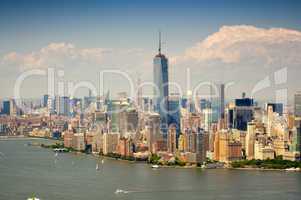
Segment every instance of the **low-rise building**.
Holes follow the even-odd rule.
[[[64,132],[63,133],[64,143],[64,147],[68,148],[72,147],[73,144],[72,139],[73,141],[73,136],[74,134],[72,132],[68,131]]]
[[[254,152],[254,158],[256,159],[263,160],[270,159],[274,159],[274,153],[275,153],[273,148],[270,145],[266,146],[262,143],[258,142],[260,141],[255,141],[254,150],[255,154]]]
[[[109,153],[117,153],[118,151],[117,146],[118,148],[119,134],[120,133],[105,133],[103,136],[103,154],[105,155]]]
[[[120,138],[118,146],[118,154],[120,154],[122,156],[127,156],[125,157],[133,156],[133,143],[131,139],[130,138],[126,138],[122,137],[124,138]]]
[[[50,138],[52,136],[49,129],[42,129],[37,128],[33,129],[31,133],[29,135],[33,137],[45,137]]]
[[[98,153],[103,152],[103,134],[99,133],[96,133],[93,138],[92,145],[92,150],[93,152],[97,152]]]
[[[77,133],[73,135],[72,142],[72,148],[78,151],[82,151],[85,150],[85,143],[84,134],[82,133]]]

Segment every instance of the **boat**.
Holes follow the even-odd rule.
[[[68,149],[64,148],[54,148],[53,151],[56,152],[60,152],[58,153],[64,152],[68,152]]]
[[[101,163],[104,164],[104,159],[102,159]]]
[[[129,192],[124,190],[118,189],[115,191],[115,194],[122,194],[120,193],[126,194]]]
[[[300,171],[300,168],[288,168],[286,169],[285,170],[285,171],[296,172],[296,171]]]
[[[100,165],[96,164],[96,170],[99,170],[99,166]]]
[[[40,200],[40,199],[34,196],[32,197],[26,199],[28,200]]]
[[[159,165],[152,165],[151,167],[156,169],[159,168]]]

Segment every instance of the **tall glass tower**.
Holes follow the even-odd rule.
[[[168,130],[168,97],[169,93],[168,84],[168,60],[165,56],[165,55],[161,54],[161,34],[159,31],[159,44],[158,53],[154,58],[153,62],[154,68],[153,67],[154,83],[156,87],[155,89],[154,87],[154,110],[160,114],[161,130],[164,135],[166,135]]]

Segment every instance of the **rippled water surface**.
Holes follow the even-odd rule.
[[[42,200],[56,200],[71,199],[94,200],[98,199],[106,200],[117,199],[158,200],[169,199],[176,200],[229,199],[233,200],[244,199],[262,199],[266,200],[285,199],[301,199],[301,173],[276,171],[252,171],[219,169],[213,170],[161,168],[157,170],[151,169],[147,164],[131,164],[127,162],[106,159],[102,166],[100,160],[90,155],[78,155],[70,153],[61,153],[56,156],[50,149],[46,149],[35,146],[28,146],[27,143],[34,140],[17,139],[13,140],[0,141],[0,200],[8,199],[15,200],[22,200],[26,199],[34,194]],[[50,141],[37,139],[33,141],[46,143]],[[99,163],[99,170],[96,170],[97,163]],[[120,192],[115,194],[116,190]]]

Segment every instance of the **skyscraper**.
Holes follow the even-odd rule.
[[[123,136],[127,133],[135,133],[138,127],[138,112],[136,109],[130,108],[126,108],[128,109],[124,109],[119,112],[118,113],[118,118],[119,118],[118,122],[119,127],[119,131],[121,135],[122,136]]]
[[[154,57],[153,62],[154,67],[153,69],[154,83],[156,87],[154,90],[154,107],[155,111],[159,113],[160,114],[161,130],[164,135],[168,134],[167,133],[168,127],[168,97],[169,93],[168,84],[168,60],[163,53],[162,55],[161,52],[161,33],[159,33],[159,43],[158,54]]]
[[[196,139],[195,143],[196,147],[195,146],[196,158],[196,162],[199,163],[203,163],[201,162],[205,161],[206,157],[205,138],[206,140],[205,135],[205,134],[204,130],[199,128],[196,133],[196,135],[195,139]]]
[[[156,149],[154,147],[157,142],[158,137],[159,139],[159,134],[158,136],[160,129],[159,130],[160,124],[160,115],[159,117],[158,113],[148,113],[146,117],[146,133],[147,143],[149,150],[151,153],[155,153]]]
[[[294,110],[295,116],[301,117],[301,92],[299,92],[295,94],[294,99]]]
[[[219,89],[219,119],[224,119],[224,113],[225,101],[224,84],[220,84]]]
[[[53,112],[54,114],[55,106],[55,99],[53,97],[49,96],[47,100],[47,106],[48,112],[52,114]]]
[[[268,111],[268,107],[270,106],[272,107],[272,111],[278,113],[280,115],[284,114],[283,113],[283,104],[281,103],[266,103],[265,106],[266,111]]]
[[[168,152],[171,153],[175,153],[177,149],[176,145],[177,143],[177,138],[176,127],[177,129],[176,125],[171,125],[168,131],[168,136],[167,140]]]
[[[10,102],[8,99],[7,101],[3,101],[3,105],[2,114],[10,115]]]
[[[61,115],[68,116],[70,112],[70,101],[69,97],[65,96],[56,96],[55,100],[56,106],[56,108],[55,108],[58,115]]]
[[[47,107],[49,95],[48,94],[44,94],[46,95],[43,95],[43,101],[42,99],[43,105],[43,107]]]
[[[177,138],[180,132],[180,117],[181,119],[180,111],[181,107],[180,106],[180,98],[179,94],[176,94],[169,96],[168,105],[169,110],[168,119],[168,125],[174,125],[176,126],[177,134]]]
[[[227,118],[228,124],[228,128],[234,128],[240,130],[246,131],[248,122],[252,121],[253,116],[254,104],[253,99],[249,98],[246,98],[244,94],[243,97],[240,99],[235,99],[234,105],[228,108],[228,120]]]

